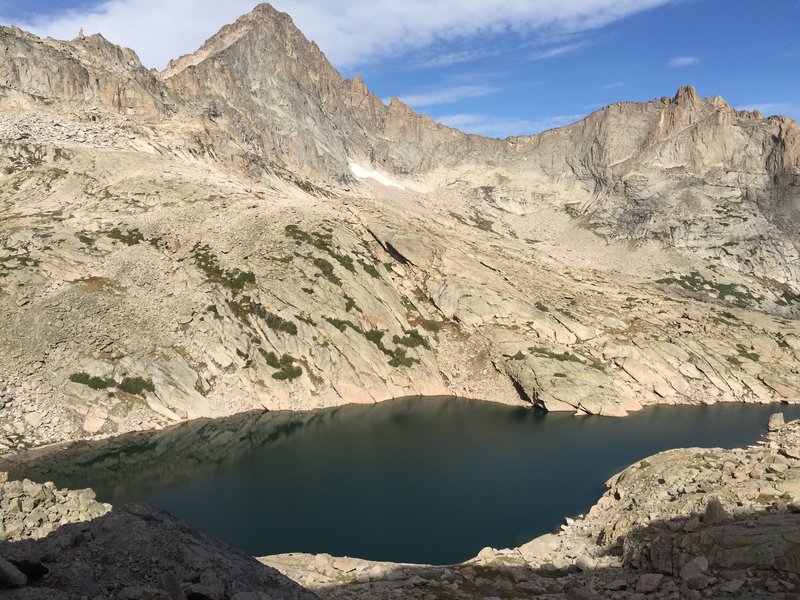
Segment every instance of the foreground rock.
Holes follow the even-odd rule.
[[[59,527],[67,524],[86,521],[102,516],[112,509],[110,505],[97,502],[93,491],[89,489],[77,491],[56,488],[52,482],[40,484],[29,481],[4,481],[8,478],[4,472],[0,475],[0,503],[2,514],[0,521],[0,541],[17,541],[30,538],[43,538]]]
[[[144,505],[133,505],[111,512],[109,506],[96,503],[90,491],[74,492],[53,489],[52,485],[13,481],[2,485],[4,541],[0,543],[0,598],[12,600],[76,600],[84,598],[115,600],[223,600],[312,599],[317,597],[273,570],[219,542],[195,531],[168,514]]]
[[[567,520],[559,534],[545,535],[515,549],[485,549],[474,559],[463,564],[444,567],[394,564],[295,554],[267,557],[260,559],[328,599],[379,598],[538,598],[580,600],[656,598],[666,600],[713,598],[795,599],[800,592],[800,459],[790,457],[800,445],[800,420],[779,427],[775,418],[772,429],[761,444],[745,449],[680,449],[657,454],[630,467],[607,482],[608,491],[587,515]]]

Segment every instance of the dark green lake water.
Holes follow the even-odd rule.
[[[800,406],[729,405],[651,408],[625,419],[573,416],[450,398],[413,398],[366,407],[352,406],[311,413],[268,413],[189,423],[164,432],[128,435],[103,444],[81,444],[59,457],[11,473],[72,487],[93,486],[100,499],[117,505],[131,501],[146,501],[175,514],[201,530],[256,556],[287,552],[322,552],[379,560],[451,564],[472,557],[484,546],[513,547],[557,528],[564,517],[586,512],[604,491],[604,482],[613,474],[645,456],[674,447],[733,447],[755,442],[763,432],[770,414],[782,411],[787,419],[800,418]]]

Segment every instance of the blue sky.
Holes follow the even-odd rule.
[[[308,37],[314,40],[348,78],[361,73],[370,89],[382,98],[398,96],[420,112],[463,130],[495,136],[532,133],[571,122],[608,103],[627,100],[642,101],[673,94],[680,85],[692,83],[703,96],[723,96],[732,106],[800,118],[800,38],[796,31],[800,18],[799,0],[346,0],[274,0],[273,5],[290,14]],[[220,27],[255,6],[253,0],[113,0],[0,0],[0,23],[17,24],[42,35],[71,39],[82,25],[88,33],[101,30],[110,40],[136,49],[147,66],[162,68],[168,58],[193,51]]]

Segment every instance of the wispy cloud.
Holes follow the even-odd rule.
[[[675,68],[691,66],[698,64],[701,60],[695,56],[677,56],[669,59],[668,62],[668,66]]]
[[[400,100],[409,105],[416,108],[448,104],[460,101],[466,99],[487,96],[498,92],[500,88],[480,85],[466,85],[453,87],[443,88],[421,92],[400,96]]]
[[[567,55],[573,53],[587,45],[584,43],[573,43],[552,48],[534,53],[531,57],[532,60],[543,60]]]
[[[510,118],[479,114],[454,114],[434,117],[435,120],[443,124],[465,132],[489,137],[504,138],[511,136],[535,134],[547,130],[573,123],[583,118],[584,114],[559,115],[546,117],[538,119]]]
[[[445,52],[422,59],[412,66],[418,69],[430,69],[446,67],[458,64],[468,63],[485,58],[493,57],[502,54],[501,49],[485,49],[468,50]]]
[[[378,59],[428,47],[435,43],[476,40],[488,35],[500,35],[511,32],[529,37],[560,33],[578,33],[596,29],[638,13],[673,3],[677,0],[480,0],[350,0],[344,3],[325,0],[271,0],[277,9],[289,12],[301,30],[319,45],[337,67],[352,68]],[[224,24],[253,8],[254,0],[98,0],[70,10],[57,7],[61,3],[51,2],[47,13],[16,24],[40,34],[63,39],[72,39],[82,26],[87,33],[101,32],[113,42],[129,46],[138,52],[147,66],[163,67],[169,59],[193,51]]]
[[[625,85],[625,82],[614,82],[608,84],[603,87],[606,89],[612,89],[621,87]]]
[[[766,115],[774,115],[778,114],[787,115],[792,115],[797,113],[798,111],[796,106],[789,102],[763,102],[761,103],[753,103],[737,107],[737,110],[750,111],[758,111]]]

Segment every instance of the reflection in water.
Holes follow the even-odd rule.
[[[160,432],[129,434],[109,441],[73,444],[56,455],[36,451],[0,467],[16,477],[55,481],[59,486],[95,488],[100,499],[115,504],[143,500],[170,511],[196,527],[254,555],[295,551],[322,552],[382,560],[445,563],[460,561],[476,554],[483,546],[510,547],[554,529],[563,517],[587,511],[602,492],[605,479],[643,456],[672,447],[733,447],[757,441],[771,412],[783,411],[787,419],[800,417],[800,407],[744,405],[654,408],[621,420],[544,413],[521,408],[448,398],[413,398],[366,406],[351,406],[308,413],[252,413],[224,419],[194,421]]]

